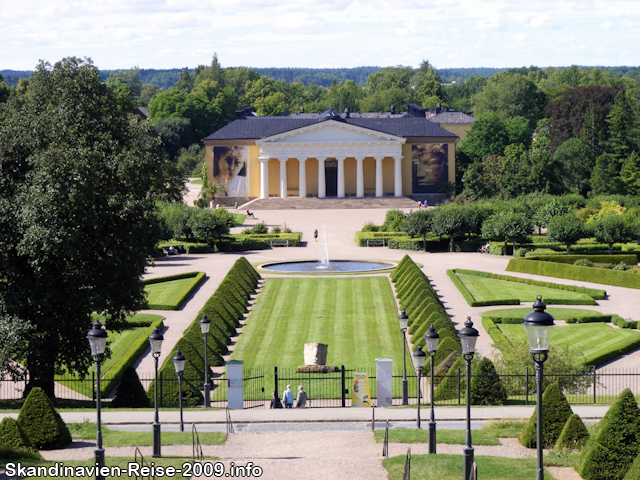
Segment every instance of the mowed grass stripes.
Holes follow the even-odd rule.
[[[362,277],[356,278],[309,279],[305,278],[270,278],[266,279],[230,358],[244,361],[245,369],[260,365],[272,370],[273,366],[292,368],[304,365],[304,343],[318,342],[328,344],[327,365],[354,367],[375,366],[375,358],[386,357],[394,358],[394,370],[402,366],[402,339],[397,320],[397,310],[389,282],[386,277]]]

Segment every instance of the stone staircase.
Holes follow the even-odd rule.
[[[283,210],[310,209],[391,209],[395,208],[402,209],[418,209],[418,203],[407,197],[370,197],[358,198],[354,197],[340,198],[328,198],[320,199],[316,197],[298,198],[300,197],[289,197],[285,199],[277,197],[271,197],[267,199],[257,199],[239,207],[239,210]]]

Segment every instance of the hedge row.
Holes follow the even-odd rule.
[[[613,264],[624,263],[631,266],[637,265],[638,261],[637,254],[602,255],[576,255],[572,254],[570,255],[538,255],[527,257],[532,260],[536,260],[545,261],[568,264],[574,264],[576,260],[584,259],[589,260],[594,263],[606,263]]]
[[[636,329],[640,328],[640,321],[628,321],[621,317],[617,315],[612,315],[611,318],[611,322],[613,323],[620,328],[632,329]]]
[[[396,249],[416,251],[423,251],[424,247],[422,238],[416,238],[408,236],[400,232],[356,232],[355,239],[357,246],[363,247],[367,247],[367,240],[376,239],[384,239],[387,246],[391,249]],[[487,241],[479,237],[469,240],[461,240],[455,242],[456,251],[467,252],[476,252],[480,246]],[[449,241],[448,237],[427,237],[426,243],[427,251],[447,251],[449,248]]]
[[[243,238],[247,240],[263,241],[269,248],[270,244],[270,240],[289,240],[289,247],[299,247],[301,243],[302,239],[302,232],[294,232],[290,233],[282,233],[278,234],[274,233],[264,234],[257,234],[239,235],[238,238]]]
[[[571,285],[566,285],[540,281],[492,273],[472,270],[458,269],[454,269],[454,273],[459,273],[512,282],[544,287],[573,292],[586,294],[597,300],[602,300],[606,298],[606,290],[594,289],[584,287],[579,287]]]
[[[190,284],[188,289],[184,291],[181,297],[176,305],[154,304],[148,303],[146,307],[147,309],[166,310],[178,310],[183,303],[198,287],[202,283],[206,277],[205,272],[192,272],[188,273],[180,274],[169,276],[156,278],[143,281],[145,285],[161,283],[188,278],[193,278],[194,280]]]
[[[432,323],[440,338],[438,352],[434,361],[436,365],[443,360],[454,350],[461,351],[460,341],[457,335],[457,331],[428,279],[415,263],[406,255],[391,275],[391,279],[394,283],[397,297],[400,304],[409,318],[409,334],[411,334],[411,343],[415,348],[419,345],[425,348],[424,335]]]
[[[528,258],[519,258],[517,259],[511,259],[506,269],[507,271],[525,273],[562,278],[630,288],[640,289],[640,275],[635,273],[597,268],[587,267],[536,260],[532,260]]]
[[[498,299],[482,301],[477,301],[461,280],[458,277],[456,273],[459,271],[462,273],[466,273],[468,271],[453,269],[455,270],[448,270],[447,274],[457,288],[462,294],[465,299],[470,306],[479,306],[502,305],[519,305],[520,301],[517,299]]]
[[[503,343],[508,342],[508,339],[496,325],[492,319],[488,317],[482,317],[482,324],[484,328],[490,336],[496,346],[497,345]]]
[[[200,327],[200,320],[205,313],[211,322],[207,346],[207,355],[208,367],[225,365],[222,356],[228,353],[228,346],[231,337],[235,336],[237,327],[241,318],[246,311],[250,296],[256,290],[260,276],[245,258],[241,257],[235,263],[219,286],[187,329],[172,351],[166,358],[159,372],[164,379],[160,403],[165,406],[178,404],[178,384],[172,359],[178,348],[186,358],[184,378],[182,385],[183,401],[186,405],[197,405],[203,402],[202,392],[205,374],[204,359],[204,342]],[[155,385],[152,381],[147,393],[152,402]],[[206,375],[212,375],[210,369]]]
[[[597,322],[607,323],[611,322],[612,315],[601,314],[603,315],[595,314],[597,315],[586,316],[578,318],[571,317],[564,319],[558,319],[560,320],[564,320],[568,323],[599,323]],[[522,324],[524,321],[524,317],[519,317],[501,316],[499,313],[494,315],[490,315],[482,314],[483,321],[487,318],[496,324]]]

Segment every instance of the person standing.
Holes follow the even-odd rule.
[[[272,392],[272,397],[270,405],[270,409],[278,409],[282,408],[282,405],[280,399],[275,396],[275,392],[276,391]]]
[[[318,231],[316,228],[314,231],[314,238],[317,243]]]
[[[300,385],[296,400],[296,407],[299,408],[304,408],[306,404],[307,399],[307,395],[305,391],[304,392],[303,387],[304,386]]]
[[[292,408],[294,398],[293,397],[293,393],[289,384],[288,386],[287,384],[286,389],[283,393],[282,403],[284,403],[285,408]]]

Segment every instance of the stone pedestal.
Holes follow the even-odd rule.
[[[304,347],[304,363],[306,366],[315,365],[326,365],[327,350],[328,346],[326,344],[318,343],[307,343]]]
[[[392,365],[393,359],[389,358],[379,358],[375,360],[376,364],[377,397],[377,407],[388,407],[392,406],[393,399],[392,392]]]

